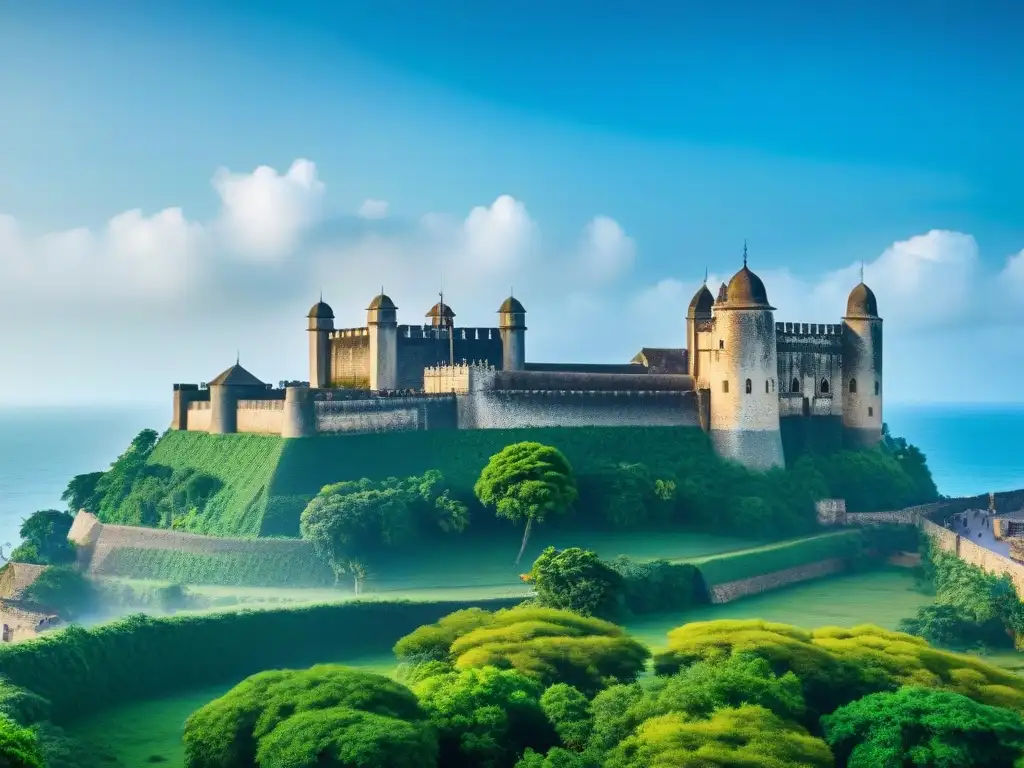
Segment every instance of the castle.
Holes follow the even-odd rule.
[[[216,433],[254,432],[301,438],[315,435],[417,430],[568,426],[699,426],[709,434],[719,454],[758,469],[784,464],[784,435],[789,448],[825,438],[831,445],[869,446],[882,439],[882,323],[874,294],[862,281],[851,291],[842,324],[776,322],[763,281],[748,268],[745,248],[743,266],[714,296],[705,283],[690,302],[685,321],[686,348],[644,348],[627,364],[530,363],[526,357],[526,309],[512,295],[499,306],[497,327],[457,327],[453,310],[442,300],[428,311],[424,325],[398,325],[397,305],[383,292],[369,303],[366,327],[334,329],[334,311],[321,299],[308,311],[309,381],[267,385],[237,363],[206,384],[175,384],[172,428]]]

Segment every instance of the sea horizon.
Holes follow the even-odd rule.
[[[107,469],[138,432],[148,427],[163,432],[170,424],[170,404],[141,403],[120,406],[26,405],[0,405],[0,544],[16,542],[21,520],[37,509],[66,507],[59,499],[70,478],[77,474]],[[1024,431],[1024,402],[1003,403],[887,403],[884,418],[894,436],[904,437],[925,453],[940,493],[947,496],[965,496],[1024,488],[1024,454],[1015,444],[1015,434]]]

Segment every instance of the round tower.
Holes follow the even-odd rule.
[[[369,342],[369,388],[374,391],[397,389],[398,362],[397,357],[397,308],[393,301],[382,292],[372,300],[367,310],[367,318]]]
[[[527,329],[525,319],[526,310],[520,302],[511,295],[499,306],[499,332],[502,343],[502,370],[525,370],[525,333]]]
[[[430,325],[435,328],[454,328],[454,322],[455,314],[450,306],[441,302],[437,302],[424,316],[430,320]]]
[[[320,301],[313,305],[308,314],[309,356],[309,380],[311,388],[329,388],[331,380],[330,351],[330,335],[334,328],[334,313],[330,306],[322,301],[322,295]]]
[[[707,376],[711,394],[710,434],[718,454],[758,470],[783,465],[784,459],[779,424],[779,402],[775,382],[778,367],[774,318],[763,281],[746,266],[746,249],[744,249],[744,266],[730,279],[724,299],[714,305],[716,332],[720,347],[712,352],[712,364]]]
[[[849,294],[846,315],[843,319],[842,346],[844,443],[850,447],[865,447],[877,445],[882,437],[882,349],[882,320],[878,315],[877,299],[869,287],[861,282]]]
[[[689,304],[686,321],[686,333],[688,356],[688,373],[694,378],[695,382],[699,381],[701,376],[697,326],[702,321],[711,321],[715,300],[705,281]]]

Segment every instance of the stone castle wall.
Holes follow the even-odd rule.
[[[188,404],[187,427],[187,431],[199,431],[208,432],[211,425],[211,403],[208,401],[194,402]]]
[[[443,395],[414,395],[410,396],[336,401],[319,400],[314,403],[316,431],[321,434],[366,434],[386,432],[419,431],[431,429],[457,429],[455,395]]]
[[[332,387],[368,387],[370,366],[368,328],[340,329],[329,334],[330,355],[330,382]]]
[[[709,592],[711,602],[715,604],[725,603],[745,597],[775,590],[786,586],[844,572],[848,567],[848,561],[838,558],[834,558],[745,579],[729,582],[712,587]]]
[[[237,426],[238,432],[245,433],[270,434],[277,435],[281,434],[283,422],[284,400],[239,400],[237,406]]]
[[[398,360],[397,389],[421,389],[424,383],[424,369],[454,362],[458,364],[464,361],[481,361],[497,368],[502,366],[503,348],[498,328],[454,328],[454,338],[449,342],[448,329],[441,328],[410,326],[399,326],[397,339],[398,345],[397,356]]]
[[[523,427],[656,426],[700,427],[696,393],[679,391],[647,392],[590,392],[538,390],[534,391],[489,391],[485,390],[459,396],[457,402],[458,429],[499,429]]]
[[[814,416],[842,416],[842,325],[777,322],[776,327],[778,354],[778,374],[780,398],[780,417],[805,415]]]

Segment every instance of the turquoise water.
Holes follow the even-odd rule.
[[[149,427],[161,430],[169,423],[169,404],[165,407],[79,410],[41,409],[0,410],[0,544],[16,541],[21,519],[36,509],[62,506],[59,497],[72,475],[106,468],[139,430]],[[887,406],[886,419],[894,434],[904,436],[926,452],[941,493],[954,496],[1024,488],[1024,454],[1018,436],[1024,433],[1024,405],[979,407]]]

